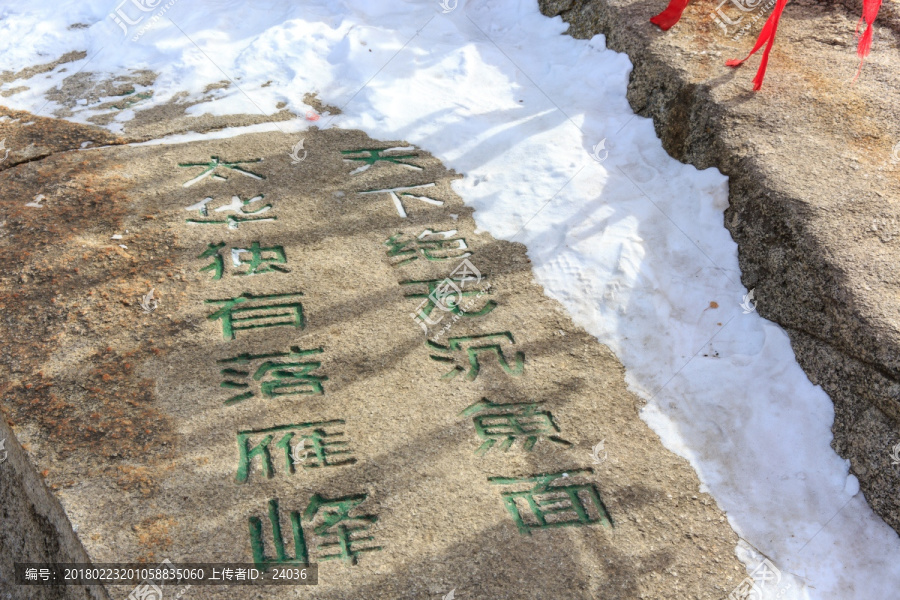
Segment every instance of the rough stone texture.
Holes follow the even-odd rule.
[[[62,508],[46,487],[5,421],[0,418],[0,440],[4,440],[5,451],[0,451],[0,521],[0,600],[108,600],[108,596],[103,588],[74,586],[68,588],[37,586],[22,587],[13,585],[12,576],[15,562],[58,563],[80,563],[88,561],[87,554],[75,535]]]
[[[900,440],[900,206],[900,86],[896,85],[900,61],[898,3],[886,2],[878,19],[872,54],[856,84],[849,83],[857,68],[853,31],[859,16],[859,3],[791,2],[782,18],[762,92],[751,92],[758,56],[736,70],[723,66],[727,58],[742,58],[751,48],[767,16],[761,12],[747,12],[741,27],[760,15],[743,36],[725,35],[710,16],[719,4],[698,0],[689,5],[681,22],[666,33],[649,23],[649,18],[664,8],[666,0],[540,0],[541,10],[549,16],[562,15],[575,38],[605,33],[609,48],[629,54],[633,65],[628,97],[636,113],[652,118],[664,146],[673,157],[701,168],[716,167],[730,177],[730,207],[724,221],[738,243],[743,282],[756,293],[759,314],[782,325],[789,332],[799,362],[814,383],[820,384],[835,402],[834,449],[849,460],[871,505],[895,530],[900,530],[900,467],[890,465],[889,452]]]
[[[104,130],[98,128],[88,127],[66,121],[37,118],[25,111],[16,111],[0,106],[0,139],[3,143],[0,147],[0,172],[26,162],[39,160],[55,153],[97,146],[122,143],[122,140]]]
[[[367,494],[359,512],[379,516],[372,533],[383,550],[362,555],[356,566],[323,561],[316,588],[193,587],[186,598],[433,598],[455,589],[459,598],[691,598],[721,600],[747,573],[734,554],[737,537],[686,461],[670,453],[639,417],[640,400],[626,390],[621,364],[535,283],[524,247],[476,233],[472,211],[453,192],[449,183],[459,176],[418,150],[420,171],[382,163],[354,176],[339,150],[404,146],[404,141],[373,141],[360,131],[312,130],[303,134],[308,157],[296,166],[287,155],[297,138],[272,132],[180,145],[126,146],[59,152],[0,171],[0,408],[35,471],[31,484],[52,493],[66,513],[52,526],[2,527],[3,547],[46,546],[52,555],[56,538],[79,541],[93,562],[250,562],[249,516],[263,518],[267,553],[274,553],[266,512],[268,499],[279,498],[285,542],[292,548],[286,511],[302,510],[313,495]],[[507,358],[524,351],[524,372],[516,378],[503,373],[495,357],[481,355],[482,371],[474,381],[440,379],[452,365],[431,360],[425,334],[410,317],[420,300],[405,297],[401,281],[445,278],[458,261],[418,261],[396,267],[383,242],[398,232],[415,235],[426,229],[458,231],[489,284],[496,308],[484,317],[459,319],[446,334],[432,326],[429,337],[446,345],[451,337],[510,330],[517,345],[503,347]],[[615,527],[595,525],[519,533],[490,478],[592,468],[592,474],[571,477],[597,486]],[[344,418],[341,428],[356,464],[289,471],[284,452],[272,447],[273,477],[264,476],[257,456],[244,483],[237,479],[237,431]],[[221,360],[240,354],[280,351],[292,346],[319,348],[325,394],[222,403],[235,392],[222,387]],[[479,458],[472,420],[459,412],[485,397],[496,402],[540,401],[552,413],[568,446],[542,438],[529,453],[518,440],[508,452],[496,447]],[[226,337],[206,299],[301,291],[306,328],[278,327]],[[199,256],[212,242],[243,248],[254,241],[284,246],[289,272],[237,277],[227,254],[222,280],[201,269],[213,261]],[[246,199],[263,192],[276,222],[189,226],[186,207],[210,196],[217,207],[236,194]],[[246,167],[266,177],[262,181],[224,170],[227,181],[206,180],[184,187],[202,169],[177,166],[210,158],[264,160]],[[360,196],[360,190],[435,182],[424,193],[445,203],[439,206],[404,197],[408,218],[400,218],[389,196]],[[13,473],[0,480],[20,515],[29,510]],[[139,304],[152,287],[160,305],[148,314]],[[590,450],[602,440],[608,453],[595,465]],[[0,559],[0,576],[10,579],[10,565],[21,556]],[[40,207],[25,206],[34,196],[54,186]],[[110,596],[124,599],[130,589],[110,586]],[[322,551],[309,540],[313,561]],[[58,597],[77,597],[72,587]]]

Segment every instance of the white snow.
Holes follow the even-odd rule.
[[[900,538],[869,509],[846,462],[830,448],[833,407],[828,397],[810,382],[797,364],[785,332],[745,309],[735,244],[723,224],[728,180],[715,170],[699,171],[667,157],[648,120],[633,115],[624,96],[631,64],[626,56],[607,50],[603,35],[586,42],[565,36],[566,24],[539,14],[535,0],[412,1],[350,0],[142,0],[154,9],[144,14],[130,2],[34,0],[0,8],[0,51],[8,71],[48,62],[74,50],[87,51],[87,58],[0,88],[30,87],[3,100],[9,106],[49,116],[59,106],[45,95],[76,70],[109,78],[148,68],[160,75],[151,86],[135,86],[135,92],[153,91],[147,107],[186,91],[195,104],[189,114],[276,113],[279,101],[300,117],[289,122],[228,129],[208,135],[185,134],[149,143],[174,143],[264,130],[301,131],[310,125],[302,95],[316,91],[321,100],[344,110],[339,117],[325,115],[316,125],[362,129],[375,138],[413,142],[465,176],[453,187],[476,211],[478,226],[500,238],[526,243],[539,283],[625,364],[629,387],[649,402],[641,415],[669,448],[689,460],[742,539],[738,554],[752,572],[766,556],[782,573],[779,583],[765,588],[766,598],[878,599],[893,597],[900,582]],[[96,102],[78,101],[71,119],[84,122],[115,96]],[[108,15],[118,7],[136,24],[125,34]],[[115,132],[143,106],[137,102],[109,126]],[[204,93],[207,84],[231,80],[231,87]]]

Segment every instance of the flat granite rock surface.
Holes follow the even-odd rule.
[[[610,49],[627,53],[633,64],[628,96],[634,111],[652,119],[665,148],[673,157],[701,168],[716,167],[730,178],[729,204],[724,221],[738,245],[743,284],[754,292],[758,313],[786,328],[801,367],[835,402],[834,449],[848,460],[870,505],[893,529],[900,531],[900,468],[890,456],[900,450],[900,171],[900,3],[884,2],[876,23],[872,52],[855,83],[858,64],[854,34],[862,3],[802,0],[789,3],[780,21],[762,90],[751,91],[761,52],[737,69],[724,66],[725,59],[742,58],[750,51],[775,2],[691,2],[679,23],[664,33],[648,20],[666,7],[666,0],[539,0],[542,12],[570,23],[569,34],[584,39],[602,32]]]
[[[476,231],[472,212],[450,188],[456,175],[427,153],[398,140],[373,140],[360,131],[310,129],[300,137],[268,132],[173,145],[125,145],[90,128],[33,118],[48,131],[41,157],[5,165],[0,175],[0,403],[11,459],[0,466],[4,512],[0,532],[0,579],[10,583],[14,562],[257,563],[262,569],[307,562],[318,564],[318,586],[202,586],[166,591],[166,597],[203,598],[689,598],[722,600],[747,574],[735,555],[737,537],[686,461],[669,452],[637,414],[642,402],[625,388],[623,366],[535,283],[525,248]],[[132,588],[16,586],[13,598],[127,598]]]

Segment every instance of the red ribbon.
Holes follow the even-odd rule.
[[[669,4],[665,10],[657,15],[651,18],[650,22],[657,25],[664,31],[669,29],[679,21],[690,0],[670,0]]]
[[[726,61],[726,65],[730,67],[737,67],[741,65],[761,48],[765,44],[765,48],[759,68],[753,81],[755,91],[761,89],[768,63],[770,53],[773,46],[779,21],[788,0],[777,0],[774,10],[767,20],[753,48],[745,58],[739,60],[731,59]],[[856,33],[859,34],[860,25],[865,24],[865,30],[859,41],[857,51],[860,61],[855,79],[859,76],[865,59],[870,54],[874,31],[873,27],[883,0],[863,0],[863,8],[862,15],[857,25]],[[670,0],[665,10],[651,18],[650,21],[664,31],[669,29],[679,21],[690,0]]]
[[[873,25],[882,4],[882,0],[863,0],[863,10],[862,15],[857,25],[856,34],[858,35],[860,25],[865,21],[866,29],[859,41],[857,51],[860,61],[854,81],[859,76],[865,59],[869,54],[872,46],[874,30]]]
[[[786,5],[788,0],[778,0],[772,13],[767,20],[753,48],[745,58],[740,60],[732,59],[726,61],[726,66],[733,67],[738,67],[760,49],[765,43],[766,45],[761,62],[756,75],[753,81],[754,87],[754,91],[758,91],[761,87],[765,74],[771,49],[773,46],[778,25],[781,15]]]

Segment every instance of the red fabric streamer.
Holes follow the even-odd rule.
[[[869,54],[872,46],[874,29],[873,26],[881,6],[883,0],[863,0],[863,10],[861,18],[857,25],[856,33],[858,35],[860,24],[865,23],[867,28],[859,41],[857,51],[860,60],[857,72],[854,80],[859,76],[865,59]]]
[[[679,21],[690,0],[671,0],[665,10],[650,19],[651,23],[655,24],[665,31],[669,29]]]
[[[741,65],[760,49],[765,43],[765,49],[757,72],[753,82],[755,92],[761,89],[780,19],[788,0],[777,0],[774,10],[767,20],[753,48],[745,58],[727,60],[726,65],[730,67],[737,67]],[[870,53],[873,41],[874,25],[883,0],[863,0],[863,8],[862,15],[857,25],[856,34],[859,38],[857,53],[860,60],[859,65],[854,81],[859,77],[865,59]],[[670,0],[665,10],[650,19],[650,21],[664,31],[669,29],[679,21],[690,0]],[[859,37],[859,28],[864,24],[866,31]]]
[[[756,75],[753,81],[754,85],[754,91],[761,89],[766,70],[770,52],[773,46],[778,25],[780,18],[788,0],[777,0],[774,10],[767,20],[753,48],[745,58],[740,60],[733,59],[726,61],[726,65],[730,67],[738,67],[760,49],[765,42],[766,46],[761,62]]]

